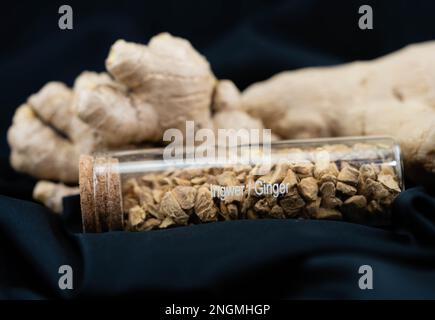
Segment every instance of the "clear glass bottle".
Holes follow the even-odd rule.
[[[164,159],[165,149],[148,149],[96,154],[91,156],[82,156],[80,162],[80,190],[84,232],[100,232],[116,230],[142,231],[226,220],[271,218],[278,219],[291,218],[340,220],[380,226],[389,224],[391,205],[395,197],[404,189],[402,164],[399,145],[390,137],[350,137],[339,138],[278,141],[265,148],[255,149],[251,146],[238,146],[237,155],[230,162],[195,155],[195,151],[182,153],[182,159]],[[248,158],[239,156],[250,153]]]

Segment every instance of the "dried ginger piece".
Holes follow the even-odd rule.
[[[170,226],[175,225],[175,223],[173,219],[169,217],[165,217],[159,226],[160,229],[164,229],[169,227]]]
[[[259,214],[264,215],[270,214],[269,213],[271,209],[269,208],[269,204],[268,204],[266,199],[264,198],[257,201],[254,206],[254,211]]]
[[[181,170],[178,171],[175,175],[176,177],[184,179],[191,181],[193,178],[197,177],[201,177],[205,174],[204,173],[202,168],[197,168],[191,167],[189,168],[185,168]]]
[[[333,182],[335,185],[337,182],[337,175],[326,173],[320,178],[319,183],[322,184],[326,182]],[[334,163],[334,165],[336,169],[336,165]]]
[[[269,214],[271,217],[279,219],[284,219],[285,217],[284,211],[282,207],[276,204],[276,205],[273,206],[270,211]]]
[[[155,187],[152,191],[152,195],[154,200],[156,203],[160,203],[163,196],[165,192],[165,191],[161,189],[157,189]]]
[[[157,219],[162,220],[163,220],[166,218],[163,212],[161,212],[159,208],[159,204],[151,204],[147,206],[145,212],[146,210],[147,216],[148,214],[150,215]]]
[[[368,211],[367,210],[367,199],[362,195],[355,195],[345,200],[341,208],[341,212],[342,211],[346,220],[354,222],[363,222],[367,219],[366,215]]]
[[[318,198],[314,201],[312,201],[307,204],[305,209],[306,209],[308,216],[314,218],[316,215],[318,210],[319,210],[321,203],[321,198]]]
[[[245,180],[247,176],[247,173],[245,172],[243,172],[239,174],[236,177],[236,179],[240,182],[238,183],[244,184]]]
[[[188,210],[194,207],[195,204],[196,190],[195,188],[187,186],[177,186],[171,191],[182,209]]]
[[[324,179],[329,180],[334,179],[338,176],[339,172],[336,164],[332,162],[327,165],[328,166],[324,166],[318,167],[316,164],[314,171],[314,177],[321,180]]]
[[[242,216],[246,214],[248,210],[252,210],[255,204],[258,199],[255,195],[249,192],[249,190],[245,190],[244,198],[242,201],[241,212]]]
[[[299,178],[311,177],[313,174],[314,165],[310,162],[301,162],[303,161],[291,164],[290,163],[290,168],[297,174]]]
[[[173,180],[176,185],[181,186],[191,186],[192,184],[192,182],[186,179],[183,179],[178,177],[174,177]]]
[[[137,205],[133,207],[128,210],[128,223],[130,227],[136,227],[144,221],[146,217],[146,214],[142,207],[141,207]]]
[[[298,189],[301,194],[306,200],[310,201],[314,201],[317,199],[318,195],[318,186],[317,181],[315,178],[311,177],[306,177],[308,178],[304,178],[299,182],[298,187]]]
[[[217,209],[213,201],[211,193],[209,189],[205,187],[200,187],[197,191],[196,199],[194,207],[195,214],[199,217],[202,222],[208,222],[217,220]]]
[[[401,192],[401,190],[398,183],[394,178],[393,176],[389,174],[384,174],[382,173],[378,175],[378,181],[384,186],[388,189],[394,192]]]
[[[228,212],[228,216],[225,218],[228,220],[237,220],[239,216],[238,206],[232,203],[227,205]]]
[[[277,204],[277,199],[278,201],[277,197],[276,197],[272,194],[267,194],[264,198],[267,202],[270,207],[272,207]]]
[[[152,173],[145,174],[147,175],[142,176],[140,181],[142,184],[154,189],[159,187],[158,179],[157,175]],[[127,182],[128,184],[128,181]]]
[[[286,175],[282,181],[282,183],[288,185],[289,190],[290,189],[297,185],[299,181],[299,179],[292,169],[288,169]]]
[[[377,215],[383,213],[383,209],[379,203],[375,200],[373,200],[368,203],[367,208],[368,212],[374,215]]]
[[[322,196],[323,197],[325,198],[334,197],[335,195],[336,190],[335,185],[333,182],[327,181],[329,182],[324,182],[320,187],[320,192]]]
[[[296,216],[300,213],[302,208],[305,206],[305,202],[301,196],[299,194],[296,189],[293,189],[283,197],[279,202],[279,203],[283,209],[285,214],[290,217]]]
[[[380,200],[389,196],[389,191],[379,182],[368,178],[365,184],[364,189],[364,195],[369,198],[371,198],[375,200]]]
[[[334,183],[330,181],[327,181],[322,184],[320,188],[320,192],[322,196],[321,203],[323,208],[333,209],[333,208],[341,206],[342,202],[339,198],[336,197],[336,188]]]
[[[258,179],[259,180],[266,184],[272,184],[281,183],[287,175],[288,173],[289,165],[285,163],[279,163],[277,164],[276,164],[274,169],[272,170],[267,174],[263,176]]]
[[[335,163],[331,162],[331,158],[329,152],[325,150],[319,150],[315,152],[315,161],[313,174],[315,178],[320,179],[323,175],[327,174],[331,174],[336,176],[338,174],[338,170],[335,165],[335,171],[334,168]]]
[[[358,170],[349,165],[345,165],[339,173],[337,178],[338,180],[339,181],[352,186],[356,186],[358,184],[359,172]]]
[[[155,229],[160,226],[162,221],[158,219],[154,218],[150,218],[146,220],[141,224],[137,226],[137,231],[148,231],[154,229]]]
[[[343,205],[348,206],[352,206],[360,209],[364,209],[367,205],[367,201],[365,197],[361,195],[355,195],[345,200]]]
[[[357,189],[353,186],[339,181],[338,183],[337,181],[336,189],[345,195],[352,196],[356,194],[357,193]]]
[[[190,183],[193,185],[200,185],[206,183],[207,179],[206,175],[201,177],[196,177],[190,180]]]
[[[252,219],[255,220],[259,218],[257,214],[253,211],[255,210],[249,209],[247,212],[246,216],[248,219]]]
[[[224,172],[216,177],[217,181],[217,183],[221,186],[228,187],[232,187],[241,186],[240,183],[236,177],[234,172],[230,171],[224,171]],[[232,194],[227,194],[224,201],[227,204],[231,203],[235,201],[241,202],[242,201],[244,197],[243,190],[239,189],[233,189],[234,192],[230,193]]]
[[[169,217],[173,219],[177,224],[182,225],[186,225],[188,221],[189,217],[177,201],[173,193],[169,191],[164,194],[164,195],[160,204],[160,210],[164,215]]]
[[[236,177],[234,172],[230,171],[224,171],[224,172],[216,177],[217,179],[217,183],[222,186],[234,186],[239,185],[239,182]]]
[[[382,164],[381,165],[380,172],[378,173],[386,175],[395,176],[394,168],[390,165],[384,163]]]
[[[134,192],[139,200],[140,205],[145,208],[147,208],[149,206],[154,204],[154,199],[152,191],[149,187],[143,186],[137,186],[136,188],[135,186]]]
[[[236,205],[232,203],[226,204],[223,200],[219,205],[219,213],[224,219],[225,220],[237,220],[239,217],[239,211],[237,205]]]
[[[364,164],[362,165],[361,165],[359,170],[360,172],[360,179],[361,177],[362,181],[366,181],[369,178],[373,180],[375,180],[377,179],[377,175],[375,165],[373,164]]]
[[[321,203],[322,207],[329,209],[333,209],[334,208],[339,207],[343,204],[342,200],[337,197],[324,197],[326,198],[322,198]]]
[[[252,166],[248,164],[237,164],[232,167],[232,171],[236,174],[244,173],[248,174],[252,169]]]
[[[318,219],[322,219],[341,220],[342,218],[342,213],[337,210],[333,209],[329,209],[320,207],[316,212],[315,214],[315,218]]]

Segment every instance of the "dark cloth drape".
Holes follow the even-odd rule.
[[[394,202],[394,226],[388,230],[341,222],[321,221],[274,220],[226,222],[143,233],[111,233],[94,235],[80,233],[80,212],[77,196],[65,200],[65,214],[61,217],[52,215],[42,206],[29,202],[35,180],[12,170],[9,165],[9,148],[6,141],[6,132],[15,109],[48,81],[57,80],[72,85],[74,78],[83,70],[102,71],[111,44],[118,38],[145,43],[154,34],[165,31],[187,38],[209,61],[217,77],[233,79],[241,90],[253,82],[265,79],[280,71],[308,66],[329,65],[377,57],[412,43],[435,39],[434,19],[435,3],[428,1],[325,1],[315,0],[293,1],[95,1],[69,2],[74,11],[74,30],[62,31],[57,26],[59,3],[51,2],[18,3],[14,1],[2,4],[0,27],[2,42],[0,50],[0,206],[0,298],[32,298],[147,295],[155,297],[182,294],[186,296],[321,298],[435,298],[435,209],[434,198],[418,187],[407,190]],[[363,4],[373,5],[374,29],[363,31],[358,28],[358,7]],[[74,272],[74,290],[58,290],[59,265],[70,265]],[[360,265],[369,265],[373,268],[374,290],[360,290],[358,285]]]

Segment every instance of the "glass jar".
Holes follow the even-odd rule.
[[[404,189],[403,172],[399,145],[390,137],[350,137],[337,138],[277,141],[268,146],[238,146],[234,158],[228,159],[198,156],[194,150],[181,152],[182,158],[167,159],[165,149],[144,149],[82,156],[80,160],[80,190],[84,232],[102,232],[116,230],[141,231],[236,219],[292,218],[341,220],[378,226],[388,225],[390,221],[391,205],[395,197]]]

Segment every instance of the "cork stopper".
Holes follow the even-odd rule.
[[[110,170],[108,172],[108,194],[110,195],[107,199],[107,211],[109,212],[108,223],[109,230],[113,231],[118,230],[124,230],[123,207],[121,181],[119,171],[119,164],[117,159],[109,159]]]
[[[95,213],[93,197],[94,197],[93,174],[93,157],[86,155],[81,155],[79,163],[79,175],[80,195],[80,199],[82,218],[83,232],[97,232],[97,228],[95,219],[94,215]]]
[[[79,176],[80,190],[80,198],[82,215],[83,231],[87,233],[123,230],[124,223],[123,218],[121,187],[121,183],[118,160],[110,157],[100,156],[95,157],[83,154],[80,158]]]

